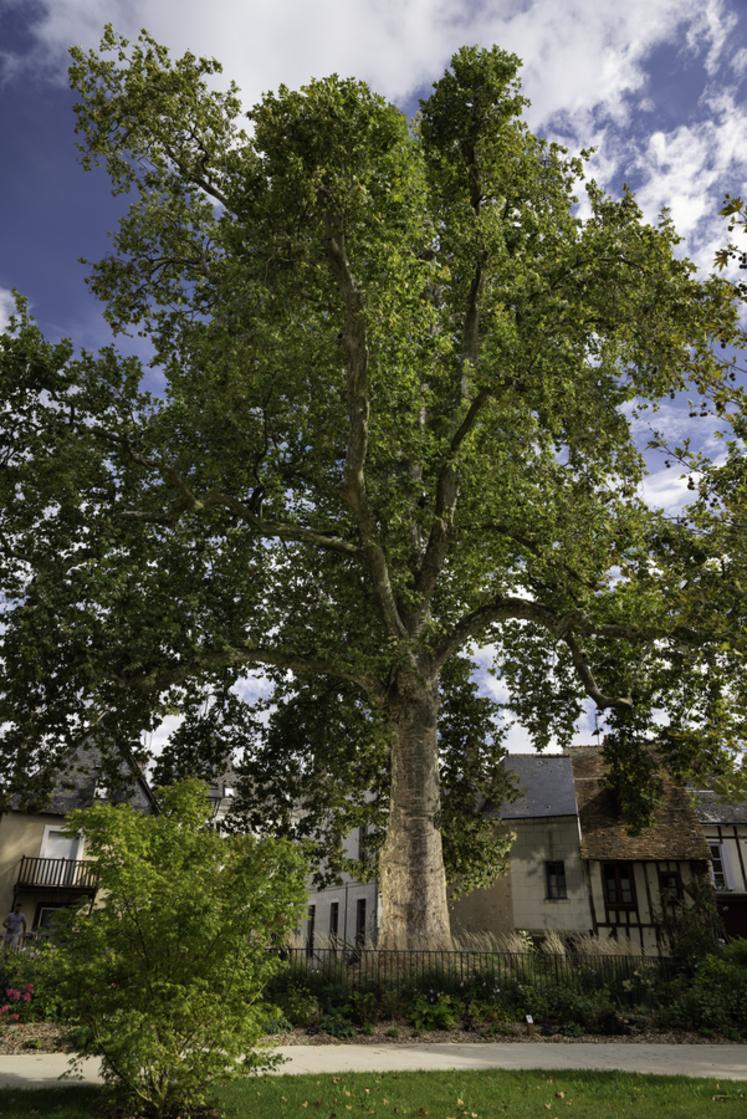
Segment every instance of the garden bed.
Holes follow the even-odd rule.
[[[71,1052],[72,1048],[68,1040],[68,1032],[66,1027],[60,1023],[40,1022],[28,1022],[0,1027],[0,1054],[8,1054],[27,1053],[35,1051],[44,1052]]]
[[[353,1037],[342,1039],[321,1031],[311,1033],[300,1029],[269,1035],[264,1040],[273,1045],[329,1046],[354,1043],[364,1046],[399,1045],[446,1043],[530,1042],[540,1044],[573,1044],[577,1042],[604,1044],[611,1041],[618,1043],[665,1043],[670,1044],[727,1043],[729,1039],[718,1037],[704,1038],[696,1033],[681,1031],[632,1030],[628,1035],[611,1037],[595,1034],[585,1034],[571,1037],[558,1033],[544,1037],[539,1031],[529,1035],[524,1025],[517,1023],[507,1026],[499,1032],[455,1030],[414,1031],[406,1024],[390,1022],[381,1024],[372,1031],[357,1031]],[[34,1052],[72,1052],[66,1027],[57,1023],[35,1022],[3,1027],[0,1031],[0,1054],[16,1054]]]

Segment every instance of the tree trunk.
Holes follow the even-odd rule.
[[[440,796],[436,731],[439,700],[438,679],[424,679],[415,671],[402,671],[389,694],[386,706],[391,738],[391,785],[388,829],[380,860],[381,913],[378,944],[381,949],[439,950],[452,948],[440,825]]]

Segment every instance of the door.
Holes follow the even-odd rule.
[[[44,884],[50,886],[75,886],[75,861],[78,855],[79,841],[77,837],[67,835],[61,827],[46,827],[43,841],[41,855],[45,861],[42,865],[42,875],[44,879]]]

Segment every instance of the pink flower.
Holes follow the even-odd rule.
[[[13,1001],[17,1001],[21,998],[21,993],[19,989],[10,987],[6,991],[6,996]]]
[[[25,985],[25,990],[29,992],[33,992],[34,988],[34,984],[30,982]]]
[[[31,992],[27,991],[25,991],[22,996],[23,1001],[27,1002],[31,1002],[32,996]]]
[[[20,1020],[20,1014],[16,1013],[10,1015],[10,1021],[17,1022]]]
[[[4,1004],[6,1005],[0,1006],[0,1015],[2,1015],[6,1014],[9,1010],[10,1009],[9,1004]]]

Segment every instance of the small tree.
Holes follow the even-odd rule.
[[[69,826],[82,833],[96,869],[104,903],[90,912],[80,908],[62,928],[64,998],[77,1028],[77,1050],[83,1055],[102,1057],[104,1077],[132,1113],[161,1118],[198,1114],[206,1106],[211,1086],[218,1078],[237,1076],[268,1062],[249,1052],[262,1032],[262,990],[281,963],[266,951],[271,938],[286,935],[298,921],[304,893],[304,866],[298,851],[287,841],[247,836],[225,838],[207,826],[211,809],[202,783],[190,778],[163,791],[161,815],[147,817],[127,806],[96,805],[70,814]]]

